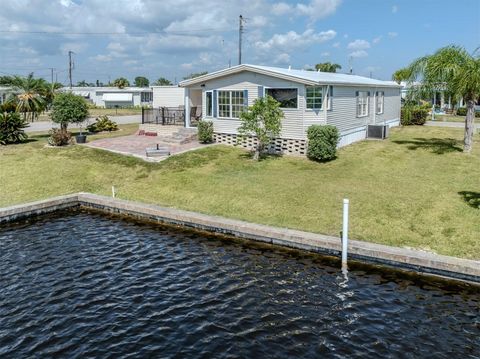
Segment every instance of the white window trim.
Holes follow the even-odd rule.
[[[376,95],[375,112],[378,116],[379,115],[384,113],[384,104],[385,106],[384,100],[385,96],[384,95],[384,91],[377,91]],[[380,97],[382,98],[381,107],[381,111],[377,112],[378,108],[378,102]],[[381,93],[381,97],[380,95]]]
[[[359,95],[357,96],[356,97],[356,117],[359,118],[368,117],[369,115],[369,104],[370,96],[368,96],[368,91],[358,91]],[[359,114],[358,111],[359,99],[360,97],[364,98],[364,96],[360,96],[360,93],[365,93],[367,94],[366,99],[366,114]]]
[[[325,95],[328,90],[328,86],[320,85],[306,85],[305,88],[305,108],[307,111],[311,111],[315,112],[317,111],[324,110],[324,106],[326,97]],[[308,108],[307,101],[307,88],[309,87],[318,87],[322,88],[322,106],[319,108]],[[327,111],[328,109],[328,103],[327,105]]]
[[[240,117],[232,117],[232,106],[233,108],[232,101],[232,92],[241,92],[243,97],[244,90],[232,89],[217,89],[217,117],[215,118],[226,120],[240,120]],[[220,114],[220,110],[219,108],[220,104],[219,97],[220,99],[219,92],[229,92],[230,102],[230,106],[229,117],[221,117]]]
[[[284,108],[280,107],[280,109],[288,111],[299,110],[300,97],[299,93],[300,95],[299,87],[274,87],[270,86],[268,87],[264,87],[263,97],[267,97],[266,96],[267,89],[296,89],[297,91],[297,107],[295,108]]]
[[[205,91],[205,118],[213,118],[213,112],[214,114],[213,107],[213,90],[207,90],[209,91]],[[212,108],[211,106],[212,111],[211,115],[208,115],[207,112],[208,107],[207,98],[207,93],[209,93],[211,94]]]

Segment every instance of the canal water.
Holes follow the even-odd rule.
[[[231,240],[89,213],[77,212],[4,226],[0,230],[0,358],[46,357],[91,358],[153,357],[164,358],[287,358],[304,357],[319,358],[372,357],[433,358],[475,358],[480,356],[480,290],[476,287],[432,280],[370,266],[355,266],[344,278],[336,260],[308,253],[254,244],[246,241]]]

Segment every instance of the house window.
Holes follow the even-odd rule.
[[[151,92],[141,92],[141,102],[152,102],[153,98],[153,93]]]
[[[378,91],[376,94],[376,114],[383,114],[384,110],[384,92],[382,91]]]
[[[368,106],[369,92],[363,91],[358,91],[356,96],[357,102],[357,117],[363,117],[368,116]]]
[[[210,90],[209,92],[206,92],[206,116],[208,117],[212,117],[213,115],[213,94]]]
[[[322,108],[323,100],[323,87],[317,86],[307,86],[306,89],[306,105],[307,109],[320,109]]]
[[[240,114],[243,110],[244,106],[244,102],[243,91],[218,91],[218,109],[219,117],[224,118],[239,118]]]
[[[298,109],[298,89],[294,89],[286,88],[285,89],[279,88],[267,88],[264,93],[272,97],[280,103],[280,108],[291,109]]]

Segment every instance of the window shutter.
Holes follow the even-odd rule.
[[[217,117],[217,90],[213,90],[213,110],[212,108],[213,112],[213,117]]]
[[[248,90],[243,90],[243,103],[245,107],[248,107]]]
[[[264,87],[262,86],[258,86],[258,98],[260,98],[264,97]]]
[[[356,97],[360,96],[359,95],[359,91],[356,91]]]

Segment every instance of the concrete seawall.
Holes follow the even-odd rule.
[[[269,243],[277,245],[331,255],[340,256],[341,252],[341,238],[302,231],[257,224],[215,216],[123,200],[86,193],[78,193],[0,209],[0,224],[67,209],[76,208],[94,209],[109,213],[162,223],[177,225],[199,230]],[[456,279],[480,283],[480,261],[469,260],[413,250],[360,241],[349,240],[349,258],[365,262],[382,264],[397,268]]]

